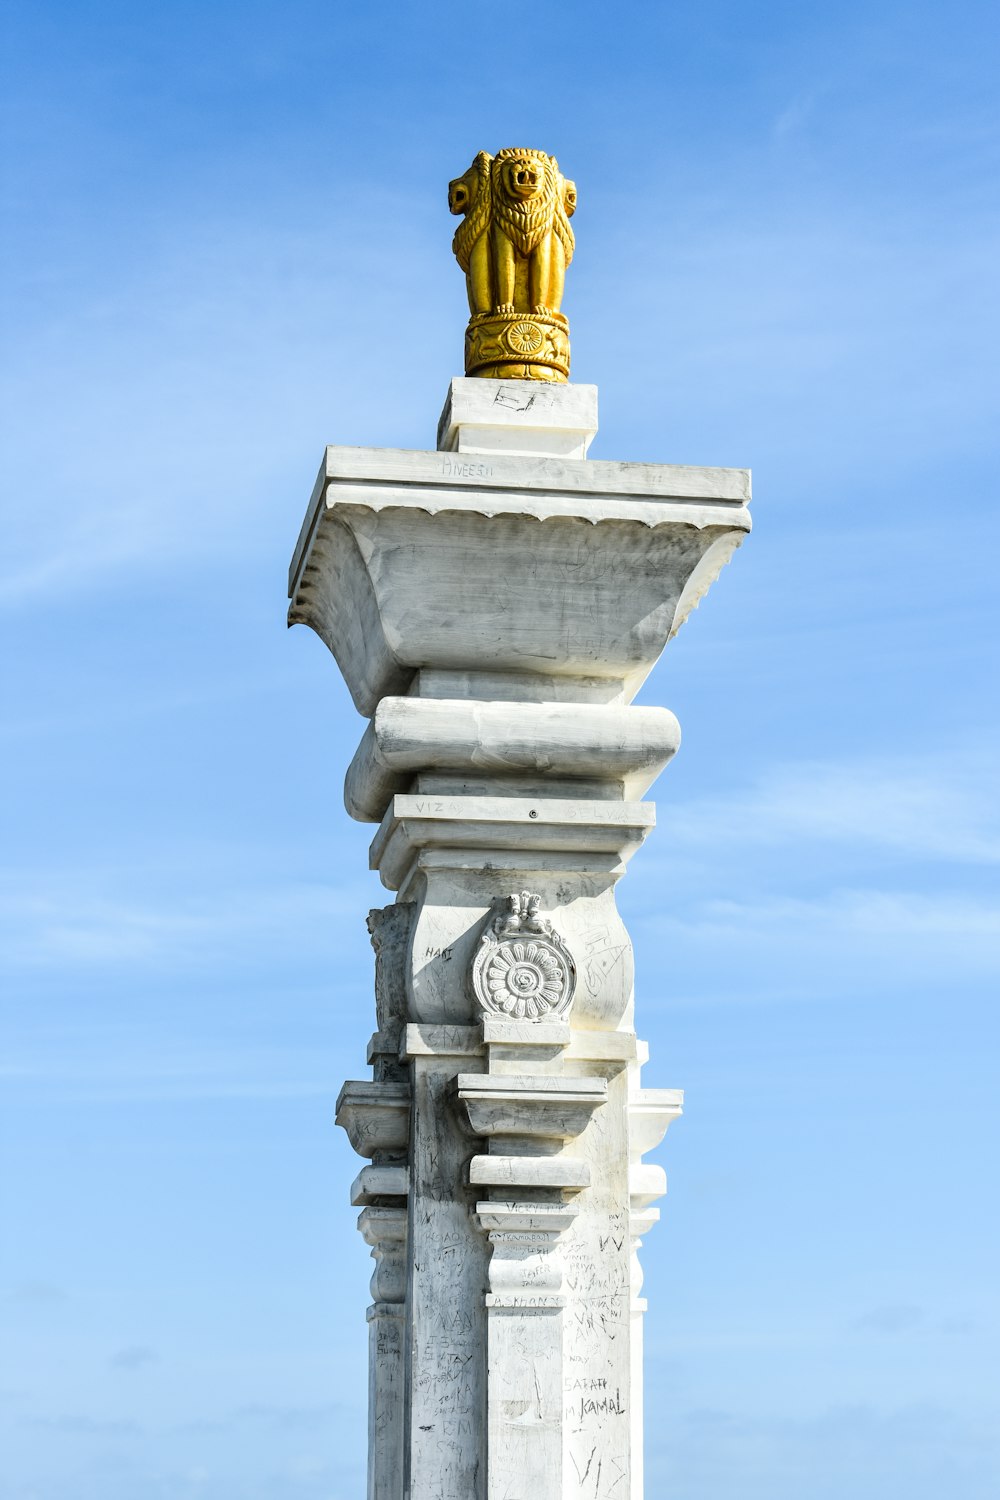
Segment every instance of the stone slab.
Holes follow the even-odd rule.
[[[459,700],[386,697],[379,704],[349,768],[345,784],[345,806],[352,817],[361,821],[380,822],[394,793],[406,791],[415,774],[445,771],[544,778],[589,778],[614,782],[618,795],[632,801],[641,797],[674,755],[680,743],[680,728],[675,716],[666,708],[600,704],[548,703],[511,704],[472,699]]]
[[[422,797],[398,795],[393,798],[370,848],[370,864],[390,889],[401,889],[418,850],[434,847],[440,850],[511,850],[527,867],[543,854],[570,853],[584,868],[590,855],[610,855],[623,862],[630,858],[656,821],[653,803],[588,801],[503,797]]]
[[[459,1058],[481,1055],[485,1051],[481,1026],[463,1025],[438,1025],[423,1023],[408,1023],[404,1029],[400,1049],[401,1060],[408,1061],[418,1057]]]
[[[551,383],[462,377],[451,381],[438,427],[437,450],[474,454],[503,454],[583,459],[598,428],[598,395],[596,385]]]
[[[579,1189],[587,1187],[591,1179],[587,1162],[559,1156],[530,1156],[480,1155],[472,1158],[469,1164],[468,1179],[470,1185],[504,1187]]]

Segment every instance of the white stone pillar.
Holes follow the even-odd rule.
[[[655,821],[643,795],[678,747],[679,729],[670,711],[631,703],[667,641],[704,594],[749,527],[747,472],[586,460],[597,423],[594,387],[493,380],[454,380],[439,428],[439,452],[328,448],[292,563],[290,622],[307,622],[333,651],[367,727],[346,778],[345,801],[351,816],[378,824],[370,861],[398,902],[369,918],[376,951],[376,1031],[368,1047],[373,1079],[344,1084],[337,1118],[369,1163],[353,1191],[376,1263],[371,1321],[369,1497],[380,1500],[641,1500],[641,1275],[636,1251],[666,1184],[661,1169],[642,1161],[681,1109],[680,1091],[641,1088],[645,1045],[635,1039],[631,942],[615,907],[615,884]]]
[[[372,1206],[364,1208],[357,1224],[377,1264],[370,1283],[374,1303],[368,1308],[369,1338],[369,1445],[368,1500],[400,1500],[405,1444],[404,1376],[407,1213],[405,1200],[398,1206]]]

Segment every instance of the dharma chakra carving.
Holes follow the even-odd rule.
[[[539,911],[540,896],[525,891],[507,898],[507,910],[489,922],[480,939],[472,965],[471,978],[474,995],[486,1012],[514,1020],[536,1020],[543,1017],[561,1017],[571,1005],[576,982],[576,967],[566,943]]]
[[[480,151],[465,174],[448,184],[449,211],[464,218],[453,240],[453,250],[466,276],[471,316],[466,335],[465,366],[468,376],[564,381],[569,378],[569,324],[560,310],[566,269],[573,257],[574,237],[569,221],[576,208],[576,185],[561,175],[556,159],[534,149],[506,148],[493,157]]]

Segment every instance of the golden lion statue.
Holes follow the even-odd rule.
[[[454,236],[453,251],[461,267],[466,273],[470,312],[481,313],[493,311],[493,294],[490,261],[490,208],[491,202],[490,171],[493,158],[487,152],[479,152],[467,172],[449,183],[448,200],[451,213],[466,215]]]
[[[554,313],[560,311],[566,268],[572,259],[575,239],[569,221],[576,208],[576,186],[560,174],[557,161],[538,150],[506,147],[494,157],[480,151],[467,172],[449,184],[449,211],[466,216],[454,237],[453,250],[466,275],[471,313],[516,312]]]
[[[560,311],[566,271],[574,252],[574,236],[569,221],[576,208],[576,185],[561,175],[556,159],[534,149],[506,148],[494,155],[479,151],[466,173],[450,182],[448,192],[449,211],[464,218],[453,239],[453,251],[466,276],[471,317],[466,337],[466,374],[528,379],[566,380],[569,372],[568,324]]]
[[[562,300],[565,272],[574,252],[574,236],[568,220],[576,208],[576,186],[562,177],[555,159],[537,151],[509,148],[498,153],[491,163],[492,237],[493,264],[496,298],[494,311],[559,312]]]

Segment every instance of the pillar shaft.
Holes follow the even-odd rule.
[[[344,1084],[337,1115],[367,1165],[352,1191],[376,1264],[370,1320],[369,1500],[642,1500],[640,1236],[654,1223],[664,1173],[643,1160],[681,1109],[679,1091],[642,1088],[644,1045],[635,1038],[632,945],[615,905],[615,886],[655,822],[644,793],[678,748],[679,726],[670,711],[630,701],[667,643],[749,528],[745,471],[592,462],[583,457],[597,424],[594,387],[552,386],[525,403],[523,382],[454,381],[440,428],[442,452],[328,449],[292,564],[290,620],[307,622],[333,651],[367,727],[346,778],[345,801],[351,815],[377,824],[370,862],[397,901],[368,919],[376,952],[376,1030],[367,1049],[373,1077]]]

